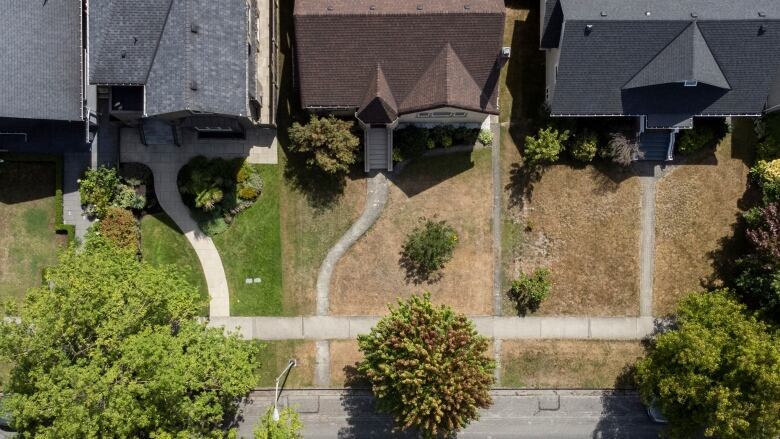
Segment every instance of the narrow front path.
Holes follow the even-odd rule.
[[[651,317],[573,317],[560,316],[526,317],[473,316],[472,319],[479,333],[489,338],[506,340],[519,339],[600,340],[641,340],[654,333],[655,329],[662,324]],[[327,340],[351,340],[362,334],[367,334],[380,318],[379,316],[298,316],[290,317],[211,317],[209,323],[215,327],[224,327],[229,330],[238,330],[245,339],[269,340],[285,340],[290,339],[322,341]]]
[[[641,224],[640,265],[640,316],[652,316],[655,245],[656,207],[656,189],[657,179],[655,171],[655,166],[651,163],[642,163],[642,176],[640,177],[642,198],[641,203]]]
[[[316,294],[317,315],[323,316],[329,313],[329,289],[333,272],[338,262],[352,245],[369,230],[380,217],[388,198],[389,188],[387,177],[382,172],[375,172],[368,178],[367,187],[367,196],[364,210],[360,217],[329,251],[319,270],[316,286]]]

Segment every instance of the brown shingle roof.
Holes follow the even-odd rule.
[[[390,89],[385,76],[380,66],[376,65],[375,74],[369,85],[368,90],[361,106],[357,112],[357,117],[366,124],[384,124],[391,123],[397,119],[398,115],[398,106]]]
[[[371,101],[366,97],[377,84],[377,72],[381,71],[388,92],[399,106],[392,109],[401,114],[446,106],[497,114],[497,89],[504,22],[504,6],[502,0],[440,0],[435,2],[423,0],[297,0],[295,8],[296,51],[303,107],[366,107]],[[383,97],[385,105],[391,100]]]

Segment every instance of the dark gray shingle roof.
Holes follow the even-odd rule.
[[[697,115],[757,114],[762,112],[780,64],[780,20],[773,19],[735,20],[697,20],[697,27],[731,90],[701,84],[696,87],[684,87],[680,82],[622,90],[624,86],[650,63],[691,24],[691,20],[569,20],[567,16],[561,48],[557,84],[551,104],[553,114],[561,115],[588,114],[657,114],[669,113]],[[708,62],[696,67],[704,77],[717,76]],[[591,32],[585,32],[586,25],[593,25]],[[709,82],[721,82],[716,77]]]
[[[237,116],[249,114],[248,89],[248,10],[246,0],[143,0],[130,2],[125,0],[99,0],[103,9],[112,11],[110,15],[95,16],[92,23],[93,46],[100,47],[91,57],[96,70],[91,76],[92,83],[115,84],[144,84],[146,88],[146,112],[148,116],[187,111],[198,111]]]
[[[81,2],[77,0],[51,0],[47,2],[28,0],[0,0],[0,89],[0,117],[60,120],[81,120],[83,108],[81,32]]]

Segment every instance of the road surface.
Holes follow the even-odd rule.
[[[660,428],[649,420],[644,408],[636,394],[631,392],[494,390],[493,395],[494,403],[491,408],[483,412],[479,421],[473,423],[456,437],[465,439],[510,438],[657,438]],[[386,416],[377,414],[373,411],[373,399],[369,391],[362,390],[284,390],[279,404],[296,406],[304,425],[304,439],[412,437],[392,433],[392,420]],[[240,427],[241,437],[251,437],[252,429],[258,418],[273,401],[273,390],[254,392],[244,410],[244,419]]]

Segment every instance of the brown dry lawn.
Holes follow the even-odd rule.
[[[309,197],[285,180],[280,195],[280,208],[282,241],[283,279],[285,309],[296,310],[298,314],[314,314],[316,297],[315,287],[318,271],[330,247],[348,230],[351,225],[361,214],[365,201],[366,187],[364,178],[348,177],[342,193],[336,199],[324,206],[313,203]]]
[[[553,284],[550,297],[543,303],[537,314],[550,315],[597,315],[614,316],[637,315],[639,310],[639,260],[641,191],[639,180],[629,171],[610,166],[603,169],[592,166],[577,168],[567,165],[550,166],[538,181],[530,182],[520,177],[521,172],[517,166],[519,155],[514,147],[505,143],[505,155],[516,167],[507,173],[507,206],[503,250],[506,285],[521,273],[530,273],[537,268],[546,267],[551,271]],[[503,308],[506,314],[516,313],[511,303],[506,299]]]
[[[735,118],[733,134],[728,134],[714,151],[703,151],[691,157],[687,163],[675,168],[658,182],[656,201],[656,245],[654,287],[654,315],[663,315],[673,311],[681,297],[690,292],[700,290],[705,286],[718,285],[717,262],[731,257],[728,243],[734,242],[735,227],[745,202],[750,156],[755,143],[750,120]]]
[[[388,304],[395,303],[397,298],[406,297],[415,292],[430,291],[435,302],[450,304],[458,311],[471,315],[491,315],[492,255],[491,218],[491,163],[489,150],[478,150],[471,153],[461,153],[444,156],[423,158],[411,163],[392,184],[388,205],[375,226],[353,246],[339,263],[334,273],[330,294],[330,309],[332,314],[351,315],[385,314]],[[459,241],[452,259],[441,272],[441,278],[435,282],[418,284],[406,279],[406,272],[399,264],[401,248],[406,237],[419,223],[421,216],[446,220],[458,233]]]
[[[287,365],[290,359],[295,359],[297,364],[291,371],[285,384],[285,388],[311,387],[314,379],[315,343],[310,341],[296,340],[281,340],[277,341],[265,341],[261,343],[264,347],[259,356],[260,367],[257,372],[260,376],[258,386],[263,387],[273,387],[276,379]]]
[[[358,348],[357,340],[334,340],[330,342],[330,357],[331,387],[344,387],[354,383],[352,381],[356,368],[356,364],[363,358]]]
[[[640,342],[600,341],[530,340],[526,341],[503,341],[502,346],[502,372],[501,385],[505,387],[546,388],[622,388],[633,387],[631,376],[631,368],[640,357],[644,356],[644,349]]]

